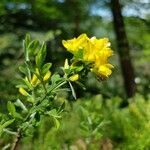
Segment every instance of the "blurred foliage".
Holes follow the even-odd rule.
[[[21,149],[26,150],[34,149],[38,150],[43,149],[43,150],[60,149],[65,149],[63,150],[72,149],[78,149],[87,150],[85,149],[93,150],[102,149],[105,147],[113,149],[122,150],[131,150],[135,149],[140,150],[148,150],[150,147],[150,141],[149,137],[150,131],[150,124],[149,120],[150,116],[150,99],[144,99],[142,95],[136,94],[137,95],[128,101],[130,107],[122,107],[123,98],[118,97],[114,97],[110,99],[103,99],[101,94],[87,99],[81,99],[73,103],[68,103],[61,122],[61,127],[57,130],[54,128],[48,129],[54,123],[48,118],[43,118],[41,126],[34,131],[34,136],[27,138],[23,140],[20,146]],[[62,100],[59,98],[58,102]]]
[[[149,132],[150,134],[150,123],[149,121],[150,113],[149,109],[150,105],[150,99],[144,100],[143,96],[137,94],[135,97],[129,100],[129,106],[125,108],[119,108],[120,104],[122,100],[118,98],[115,98],[106,102],[106,107],[105,118],[107,118],[112,122],[107,127],[104,135],[112,139],[116,148],[122,149],[126,149],[130,150],[137,149],[141,150],[145,149],[148,150],[150,147]]]

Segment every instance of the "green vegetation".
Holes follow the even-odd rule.
[[[59,129],[49,127],[53,124],[49,119],[50,118],[45,118],[42,122],[39,128],[35,131],[34,135],[29,138],[27,138],[21,142],[22,147],[23,150],[30,149],[35,149],[39,150],[42,149],[46,150],[57,149],[68,149],[66,148],[86,149],[95,150],[106,147],[112,147],[113,149],[124,150],[131,150],[135,149],[140,150],[148,150],[150,146],[150,141],[149,137],[150,131],[150,120],[149,122],[150,114],[150,103],[148,99],[144,99],[141,95],[137,94],[136,96],[129,100],[129,106],[122,108],[121,106],[123,101],[120,97],[115,97],[111,99],[105,99],[100,95],[85,99],[80,99],[76,102],[74,102],[72,106],[68,103],[66,107],[66,111],[63,116],[61,121],[61,125]],[[30,142],[32,139],[32,145]]]

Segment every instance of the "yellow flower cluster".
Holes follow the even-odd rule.
[[[68,41],[63,40],[62,42],[64,47],[70,52],[75,55],[80,52],[82,51],[83,55],[81,59],[86,62],[90,62],[94,65],[93,66],[91,69],[102,78],[105,78],[109,76],[112,72],[113,64],[112,66],[109,62],[108,64],[108,58],[113,55],[113,52],[110,47],[110,43],[108,39],[107,38],[97,39],[96,37],[88,38],[86,34],[81,34],[79,37],[71,39],[72,40],[66,40]]]

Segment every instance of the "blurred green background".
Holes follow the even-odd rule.
[[[47,56],[46,61],[53,63],[52,71],[57,71],[59,66],[63,65],[63,63],[66,57],[71,57],[71,55],[66,52],[61,43],[62,39],[69,39],[84,33],[91,37],[94,36],[101,38],[106,37],[110,39],[112,48],[114,51],[114,55],[110,61],[115,66],[112,76],[106,80],[99,83],[91,74],[88,75],[88,79],[86,83],[87,91],[76,89],[78,97],[85,100],[93,99],[96,95],[100,95],[104,102],[108,99],[122,99],[120,105],[116,106],[116,114],[127,115],[125,118],[130,119],[126,122],[122,121],[129,125],[126,130],[133,131],[132,127],[129,127],[132,122],[128,111],[129,107],[125,110],[120,110],[120,106],[123,107],[127,104],[127,97],[131,97],[136,93],[138,93],[137,99],[143,99],[142,107],[146,107],[149,97],[150,85],[150,26],[150,2],[147,0],[120,0],[119,2],[123,18],[124,26],[115,24],[113,5],[117,6],[117,0],[39,0],[1,0],[0,3],[0,111],[5,111],[5,107],[4,107],[8,100],[15,100],[18,96],[18,91],[15,87],[19,75],[18,66],[22,63],[24,59],[22,45],[22,41],[24,38],[26,33],[29,33],[33,39],[37,39],[41,41],[46,41],[47,45]],[[126,129],[122,128],[119,129],[117,124],[114,130],[114,125],[111,129],[115,131],[109,135],[104,134],[108,132],[103,133],[106,137],[119,140],[125,138],[129,140],[128,135],[124,133]],[[130,94],[129,90],[125,86],[127,81],[136,84],[136,91]],[[120,63],[124,56],[127,58],[126,73],[121,71],[122,67]],[[114,116],[110,117],[109,114],[112,108],[109,108],[106,114],[102,111],[105,118],[110,118],[107,120],[112,120],[116,123],[118,122]],[[60,149],[63,140],[59,139],[60,143],[53,139],[54,140],[52,145],[59,145],[54,148],[49,148],[45,146],[45,149]],[[40,137],[42,140],[46,129],[43,122],[43,130],[40,126],[38,139],[40,144]],[[125,31],[125,37],[123,33],[119,42],[117,37],[117,30],[121,29]],[[68,134],[65,138],[72,139],[83,136],[80,134],[74,137],[74,133],[73,132],[70,138]],[[118,44],[123,39],[125,38],[127,42],[127,46]],[[124,149],[135,149],[137,145],[132,145]],[[66,124],[68,130],[72,130],[72,125]],[[138,128],[143,130],[140,134],[144,132],[143,125],[140,124]],[[55,131],[50,130],[50,134],[57,136]],[[131,79],[127,72],[133,72],[133,75]],[[124,49],[128,49],[126,53],[120,54]],[[119,135],[114,132],[119,130],[122,134]],[[128,61],[131,61],[132,67],[128,65]],[[78,128],[78,124],[74,124],[74,128]],[[139,142],[144,143],[142,140],[147,138],[145,137]],[[150,148],[150,142],[146,148]],[[63,132],[67,129],[62,128]],[[38,149],[33,147],[30,149]],[[98,148],[90,148],[94,150]]]

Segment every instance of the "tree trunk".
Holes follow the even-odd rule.
[[[113,17],[114,28],[116,36],[117,43],[118,47],[118,51],[120,60],[121,67],[124,80],[124,84],[127,96],[130,97],[131,97],[135,94],[136,86],[134,79],[135,78],[134,73],[134,69],[132,65],[129,49],[129,44],[128,42],[126,33],[125,28],[124,22],[121,10],[121,6],[119,0],[111,0],[111,9]]]

